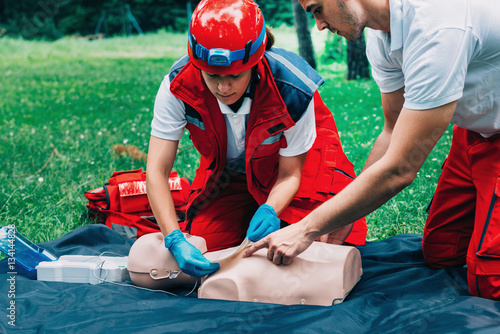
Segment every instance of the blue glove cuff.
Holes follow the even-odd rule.
[[[170,250],[178,244],[179,242],[186,241],[184,235],[179,229],[175,229],[170,233],[166,236],[164,238],[164,243],[166,248]]]
[[[248,230],[246,235],[250,241],[255,242],[263,238],[269,234],[279,229],[280,225],[280,220],[277,216],[277,214],[273,207],[267,204],[263,204],[258,208],[250,222]]]
[[[277,214],[273,207],[267,204],[264,204],[260,206],[258,210],[264,210],[268,211],[274,215],[276,218],[277,216]]]

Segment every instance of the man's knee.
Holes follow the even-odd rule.
[[[448,238],[437,237],[431,234],[425,234],[422,243],[422,249],[424,258],[428,266],[433,269],[440,269],[453,266],[464,265],[466,256],[467,248],[463,249],[463,247],[458,247],[459,242],[450,242]]]

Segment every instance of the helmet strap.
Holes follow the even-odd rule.
[[[242,62],[244,65],[247,61],[248,62],[249,59],[252,46],[252,40],[250,40],[246,43],[245,48],[245,54],[243,59]]]
[[[195,51],[196,51],[197,47],[197,41],[195,36],[190,34],[190,38],[191,48],[193,51],[193,55],[194,59],[198,59],[198,57]]]

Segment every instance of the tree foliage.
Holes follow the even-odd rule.
[[[153,31],[163,28],[172,31],[186,31],[190,14],[189,9],[194,10],[199,0],[186,1],[166,0],[130,0],[126,2],[118,0],[28,0],[18,1],[0,0],[0,30],[4,30],[4,34],[12,36],[21,36],[26,39],[41,38],[54,40],[66,35],[90,35],[95,33],[100,19],[102,20],[100,32],[109,35],[125,34],[135,30],[130,28],[131,23],[127,16],[125,5],[130,5],[131,12],[144,32]],[[257,0],[266,18],[266,23],[270,26],[293,25],[293,16],[289,0]]]
[[[347,80],[370,79],[369,64],[366,54],[366,45],[365,41],[364,34],[360,34],[362,35],[355,41],[347,43],[347,63],[348,67]]]
[[[282,25],[293,26],[294,24],[294,19],[291,5],[289,0],[256,0],[256,2],[260,7],[265,17],[266,24],[271,27],[278,27]]]
[[[178,32],[186,32],[191,13],[200,0],[181,1],[173,0],[129,0],[125,2],[118,0],[25,0],[20,1],[0,0],[0,37],[5,35],[30,39],[40,39],[55,40],[66,35],[94,36],[98,31],[106,36],[131,34],[140,31],[149,32],[161,29]],[[295,0],[255,0],[262,10],[266,20],[266,24],[271,27],[279,27],[283,25],[294,26],[294,15],[292,9]],[[368,63],[364,54],[364,41],[358,41],[348,47],[349,79],[364,78],[369,78],[368,69]],[[314,54],[307,25],[307,20],[295,20],[298,25],[298,35],[301,55],[313,66],[315,62]],[[129,14],[126,9],[130,8]]]
[[[303,9],[299,2],[295,0],[291,0],[291,5],[293,10],[295,25],[296,30],[298,39],[299,47],[299,55],[303,58],[308,62],[311,67],[316,68],[316,63],[314,49],[310,32],[310,25],[309,18],[307,14]]]

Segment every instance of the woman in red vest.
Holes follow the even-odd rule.
[[[172,253],[183,271],[194,276],[203,276],[218,269],[218,264],[213,264],[204,258],[200,251],[186,241],[181,230],[204,237],[209,251],[238,245],[246,237],[255,242],[284,225],[297,222],[322,203],[345,187],[355,176],[353,167],[343,152],[332,114],[324,104],[317,90],[324,81],[302,58],[288,51],[273,47],[274,37],[266,28],[263,14],[253,0],[231,0],[211,1],[205,0],[200,2],[193,14],[189,29],[188,54],[178,59],[162,83],[156,99],[147,166],[147,190],[151,206],[165,239],[165,245]],[[168,176],[173,167],[179,140],[187,128],[194,145],[200,154],[200,164],[192,184],[186,207],[186,222],[179,225],[168,183]],[[334,243],[364,244],[366,235],[366,223],[364,218],[326,237],[322,241]]]

